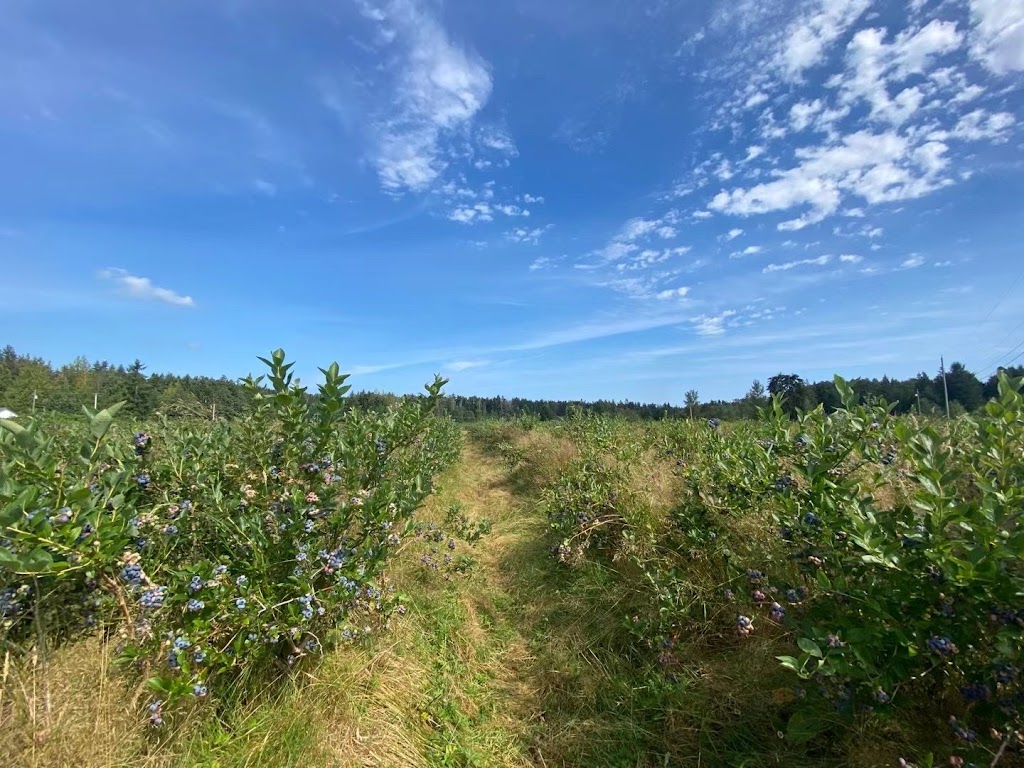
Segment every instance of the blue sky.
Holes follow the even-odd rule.
[[[679,402],[690,387],[705,399],[741,396],[751,382],[785,370],[813,379],[934,372],[941,354],[985,375],[1024,339],[1024,91],[1024,0],[506,0],[153,0],[147,3],[65,0],[7,0],[0,9],[0,341],[63,364],[78,355],[126,363],[138,356],[153,370],[237,376],[259,369],[255,356],[282,345],[310,384],[317,366],[336,359],[357,388],[415,392],[437,371],[451,377],[449,391],[467,394]]]

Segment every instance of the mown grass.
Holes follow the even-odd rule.
[[[636,643],[626,622],[644,598],[641,587],[609,564],[589,563],[571,569],[554,560],[537,496],[576,455],[572,443],[545,429],[519,430],[505,426],[472,430],[460,465],[446,475],[421,517],[440,521],[451,501],[461,501],[472,518],[489,517],[494,529],[472,549],[473,569],[448,581],[423,567],[411,551],[389,574],[408,599],[408,614],[386,634],[330,654],[319,666],[284,685],[246,693],[214,713],[206,708],[159,738],[147,729],[130,692],[108,671],[113,649],[93,638],[57,652],[44,666],[8,667],[5,675],[0,766],[202,766],[209,768],[476,766],[592,766],[596,768],[767,766],[876,768],[895,764],[899,755],[928,746],[929,723],[867,721],[798,745],[782,736],[794,704],[793,679],[774,661],[780,647],[769,632],[745,640],[718,631],[712,614],[705,630],[678,639],[668,677]],[[630,480],[653,514],[667,514],[675,496],[671,481],[651,460]]]

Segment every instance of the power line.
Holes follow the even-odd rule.
[[[1024,357],[1024,351],[1023,351],[1007,363],[998,367],[1001,368],[1007,368],[1011,366],[1015,362],[1023,357]],[[1017,346],[1024,346],[1024,341],[1022,344]]]
[[[992,306],[982,322],[983,323],[987,321],[1006,298],[1007,298],[1024,276],[1024,270],[1022,270],[1013,283],[998,301]]]
[[[1008,362],[998,362],[1008,357],[1024,347],[1024,340],[1006,353],[999,356],[996,360],[994,366],[991,362],[981,370],[990,374],[996,372],[1001,368],[1008,367],[1023,355],[1018,355]],[[987,379],[987,376],[982,377]]]
[[[1006,353],[1001,353],[980,368],[980,370],[987,370],[994,365],[998,364],[1000,360],[1016,351],[1016,348]],[[1024,327],[1024,319],[1007,335],[1007,340],[1009,340],[1016,337],[1018,331]]]

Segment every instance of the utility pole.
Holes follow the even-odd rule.
[[[950,419],[950,411],[948,389],[944,364],[944,358],[940,356],[940,364],[942,375],[947,419]]]
[[[921,410],[920,395],[919,391],[915,391],[915,396],[917,404],[917,408],[919,417],[921,416]]]
[[[94,410],[98,410],[98,392],[94,392]]]
[[[212,406],[212,420],[216,422],[216,403],[214,402]]]
[[[35,414],[36,408],[36,401],[38,398],[38,394],[34,390],[32,398],[32,413]]]

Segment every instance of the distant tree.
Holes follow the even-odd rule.
[[[961,362],[953,362],[946,374],[946,384],[948,388],[950,403],[957,402],[968,412],[978,409],[984,402],[984,386],[973,373],[967,370]],[[942,391],[941,374],[936,378],[937,390]]]
[[[211,411],[204,406],[191,392],[185,390],[181,384],[175,382],[166,387],[161,394],[158,401],[158,411],[169,417],[202,418],[209,417]]]
[[[821,404],[826,412],[833,412],[838,409],[842,405],[839,394],[833,381],[824,381],[809,385],[805,385],[804,390],[812,396],[803,398],[807,407],[813,407],[814,405]],[[856,384],[854,385],[855,391],[857,390]]]
[[[771,395],[781,398],[787,413],[794,414],[796,410],[805,406],[805,392],[806,386],[802,378],[795,374],[784,374],[780,373],[770,378],[768,384],[768,390]]]
[[[699,396],[696,390],[691,389],[685,393],[685,406],[689,413],[690,419],[694,419],[694,410],[699,404]]]

